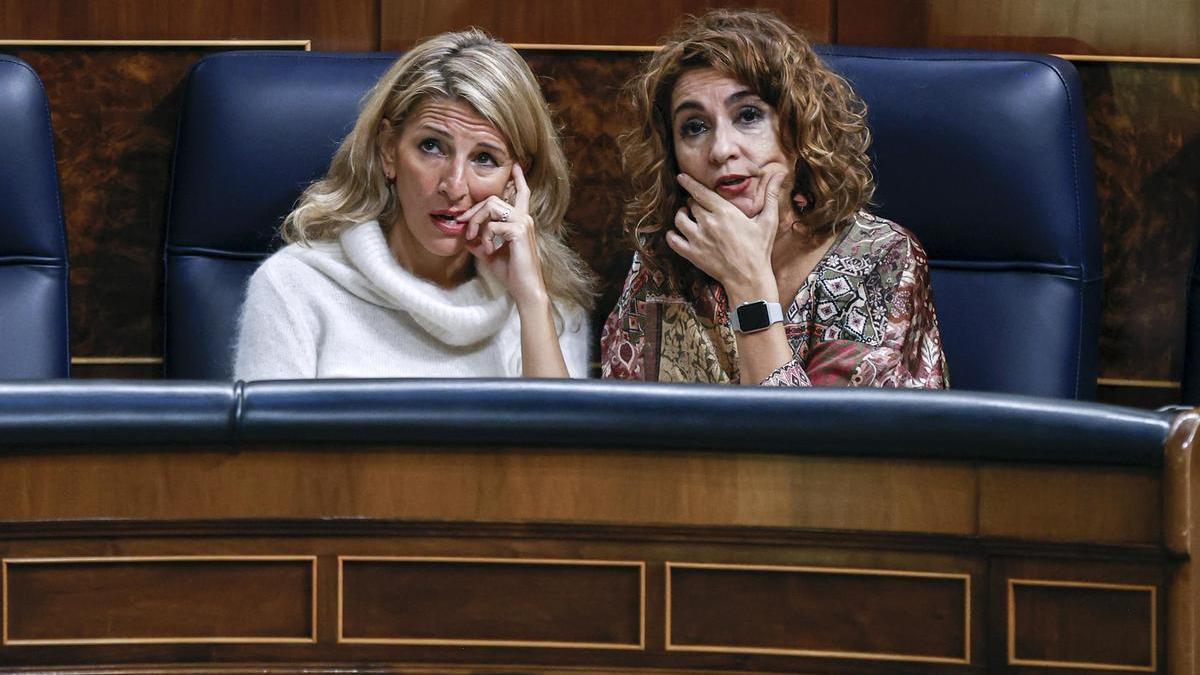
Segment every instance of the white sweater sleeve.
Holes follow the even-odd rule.
[[[581,306],[572,304],[561,308],[564,324],[562,332],[559,338],[560,346],[569,376],[576,379],[588,377],[589,369],[590,326],[587,314]]]
[[[296,310],[296,305],[304,302],[298,293],[286,293],[276,278],[270,259],[251,276],[240,316],[233,371],[235,380],[302,379],[316,377],[316,342],[313,327],[303,320]]]

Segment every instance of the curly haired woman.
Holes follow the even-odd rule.
[[[804,386],[880,386],[942,388],[948,383],[924,250],[911,232],[863,210],[873,192],[864,105],[845,82],[822,63],[802,36],[775,16],[763,12],[718,10],[683,22],[628,87],[639,126],[621,137],[622,149],[636,191],[625,218],[637,250],[620,299],[605,324],[601,341],[602,376],[622,379]]]

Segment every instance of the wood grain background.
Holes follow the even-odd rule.
[[[1073,54],[1200,57],[1200,0],[993,0],[775,0],[728,2],[693,0],[583,2],[579,0],[177,0],[168,4],[145,0],[0,0],[0,40],[309,40],[313,50],[361,51],[402,50],[423,36],[476,24],[513,43],[613,46],[654,44],[682,15],[715,6],[762,6],[779,12],[818,41],[846,44],[1010,49]],[[0,48],[28,60],[42,76],[50,95],[71,261],[71,330],[75,377],[158,377],[161,353],[161,252],[165,196],[180,89],[188,65],[213,48],[57,47],[9,45]],[[1187,276],[1200,225],[1200,152],[1200,64],[1096,64],[1080,64],[1097,162],[1106,273],[1101,342],[1102,398],[1152,406],[1177,400],[1183,359],[1183,329]],[[624,126],[615,111],[596,112],[597,92],[620,85],[636,59],[616,59],[602,51],[580,53],[525,51],[569,129],[568,150],[575,170],[574,241],[605,281],[599,312],[606,312],[628,256],[616,220],[623,181],[612,141]]]

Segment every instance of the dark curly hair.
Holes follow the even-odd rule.
[[[665,234],[688,197],[677,185],[676,176],[679,170],[674,150],[670,106],[673,89],[684,71],[709,67],[744,84],[774,108],[780,121],[781,144],[796,161],[793,194],[803,194],[810,206],[797,216],[799,224],[816,234],[830,231],[866,205],[875,190],[867,152],[870,143],[865,104],[842,78],[825,66],[814,52],[808,40],[774,14],[753,10],[716,10],[699,17],[689,16],[679,25],[626,88],[626,98],[639,125],[619,137],[626,172],[631,178],[635,194],[625,211],[625,226],[649,271],[662,277],[674,292],[686,291],[702,274],[665,244]]]

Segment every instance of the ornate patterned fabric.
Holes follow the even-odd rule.
[[[837,235],[829,250],[804,281],[785,313],[784,328],[795,358],[775,371],[760,384],[782,386],[855,386],[943,388],[949,385],[933,301],[925,252],[913,234],[890,221],[862,212]],[[604,378],[686,382],[740,383],[735,336],[727,318],[728,304],[722,285],[711,281],[693,287],[690,299],[664,292],[665,284],[645,268],[636,254],[618,303],[606,321],[601,338],[601,371]]]

